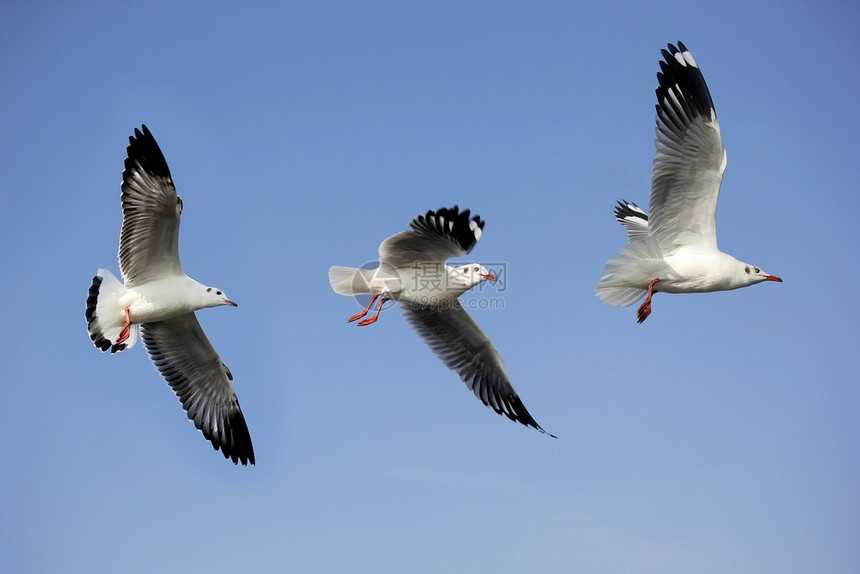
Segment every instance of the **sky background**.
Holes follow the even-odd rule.
[[[0,133],[2,225],[0,456],[0,554],[6,572],[369,572],[846,573],[860,570],[860,399],[857,211],[860,74],[859,7],[853,2],[457,2],[145,3],[4,1],[0,7]],[[115,356],[98,352],[87,336],[83,302],[99,266],[118,274],[116,255],[121,222],[120,183],[128,136],[144,122],[161,146],[184,204],[180,251],[186,273],[225,291],[240,307],[203,310],[197,316],[229,368],[254,441],[258,465],[236,468],[206,443],[139,346]],[[716,295],[656,295],[651,318],[637,326],[635,308],[610,308],[592,294],[605,262],[627,241],[611,210],[620,197],[647,205],[654,146],[654,90],[661,47],[680,39],[690,48],[710,85],[729,157],[716,225],[721,249],[785,280]],[[467,260],[505,266],[507,282],[465,296],[494,302],[471,314],[494,341],[528,410],[556,440],[503,418],[483,406],[391,309],[368,329],[345,323],[360,305],[331,291],[326,269],[375,261],[379,242],[423,212],[456,203],[486,220],[483,237]]]

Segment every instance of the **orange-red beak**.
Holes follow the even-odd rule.
[[[771,275],[767,275],[766,274],[765,279],[768,280],[776,282],[782,282],[784,281],[780,278],[776,276]]]
[[[492,281],[496,281],[498,279],[497,278],[494,274],[490,273],[486,274],[482,274],[481,276],[486,280]]]

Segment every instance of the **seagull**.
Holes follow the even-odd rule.
[[[484,281],[496,281],[497,277],[480,264],[474,263],[453,267],[444,263],[448,258],[467,256],[481,236],[484,224],[479,216],[470,217],[470,210],[461,211],[456,205],[414,217],[410,224],[412,231],[403,231],[384,240],[379,247],[379,266],[373,270],[334,266],[330,268],[329,277],[333,290],[340,295],[374,294],[363,311],[349,318],[348,322],[359,321],[358,326],[367,326],[376,322],[385,303],[390,300],[398,302],[404,317],[413,329],[448,368],[455,371],[480,400],[497,413],[553,437],[541,428],[527,410],[515,390],[504,368],[501,355],[488,337],[463,308],[458,296]],[[364,318],[378,299],[378,307],[372,317]]]
[[[187,415],[212,445],[235,464],[255,463],[253,447],[247,426],[232,385],[233,376],[205,335],[195,315],[196,310],[224,305],[238,306],[219,289],[198,283],[183,273],[178,254],[178,234],[183,202],[176,192],[166,160],[150,131],[143,124],[142,131],[136,129],[127,149],[121,194],[123,217],[119,247],[119,263],[123,279],[122,283],[108,270],[100,269],[90,285],[85,314],[91,339],[99,350],[115,353],[134,346],[138,338],[138,331],[151,360],[178,397]]]
[[[682,42],[676,47],[668,43],[668,50],[661,50],[663,58],[656,91],[656,154],[653,165],[649,205],[650,215],[633,203],[619,200],[614,217],[627,229],[629,244],[609,260],[595,289],[597,297],[612,306],[628,306],[647,296],[638,310],[638,323],[642,323],[651,313],[651,302],[654,292],[695,293],[731,290],[767,281],[782,282],[780,278],[722,252],[717,247],[715,224],[717,202],[726,162],[726,155],[711,95],[696,61]]]

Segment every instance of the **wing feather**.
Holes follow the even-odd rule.
[[[443,262],[450,258],[461,257],[469,253],[481,236],[484,223],[477,215],[470,218],[470,209],[460,212],[457,205],[452,208],[443,208],[435,211],[431,210],[413,219],[410,224],[412,230],[398,233],[384,240],[379,247],[380,261],[398,268],[407,267],[418,261],[427,262]]]
[[[151,360],[178,397],[189,418],[212,445],[235,463],[255,463],[254,451],[247,425],[232,385],[232,375],[205,335],[194,313],[189,313],[168,320],[143,324],[141,336]]]
[[[537,423],[527,410],[515,390],[504,368],[501,356],[489,338],[467,313],[458,300],[446,307],[424,307],[402,302],[400,306],[406,320],[427,345],[442,361],[449,368],[455,371],[480,400],[499,414],[548,434]]]
[[[704,251],[717,251],[715,224],[717,202],[726,161],[720,130],[710,93],[700,70],[684,45],[679,42],[677,48],[670,44],[669,51],[662,50],[664,61],[660,62],[662,71],[658,74],[656,132],[656,155],[653,163],[652,184],[649,205],[649,230],[665,255],[681,247]]]
[[[122,187],[123,220],[120,237],[119,254],[120,267],[125,284],[130,287],[163,278],[183,274],[178,253],[178,239],[182,201],[177,195],[165,158],[152,135],[144,124],[142,131],[135,129],[135,135],[129,138]]]

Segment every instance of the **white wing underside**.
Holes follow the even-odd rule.
[[[136,130],[137,138],[131,140],[123,174],[122,195],[123,220],[120,237],[119,254],[120,267],[126,286],[131,287],[164,278],[183,274],[178,251],[178,240],[182,203],[177,194],[164,157],[148,130],[144,127],[143,135]]]
[[[715,112],[711,106],[709,116],[696,115],[688,101],[679,101],[675,86],[668,90],[669,95],[658,109],[657,120],[656,156],[653,163],[652,182],[649,204],[649,227],[651,236],[656,239],[664,255],[668,255],[680,248],[703,252],[718,251],[715,227],[717,203],[722,179],[726,164],[726,157]]]

